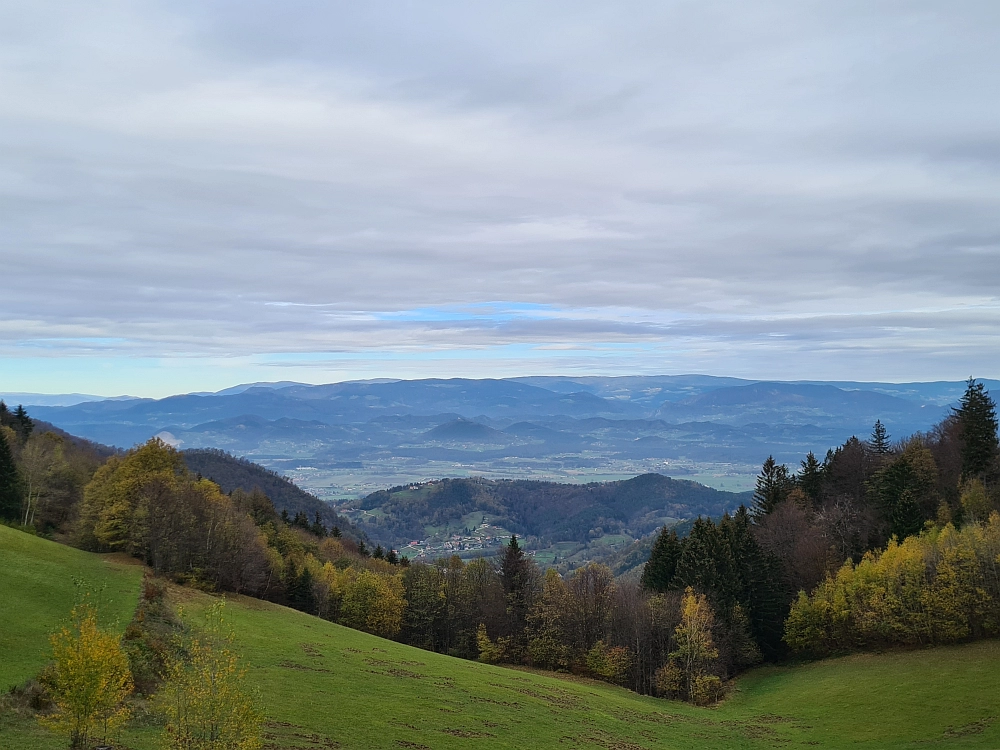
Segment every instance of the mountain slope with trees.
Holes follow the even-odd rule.
[[[260,489],[271,501],[277,511],[284,511],[292,517],[302,513],[312,521],[318,516],[325,525],[331,528],[335,526],[343,533],[359,541],[365,537],[349,520],[336,513],[330,505],[303,490],[286,477],[246,459],[237,457],[218,449],[190,449],[182,452],[184,462],[189,470],[218,484],[224,493],[230,494],[236,489],[247,493]]]
[[[575,484],[518,480],[447,479],[375,492],[362,499],[355,507],[365,511],[380,511],[376,521],[363,527],[373,537],[394,545],[425,537],[427,527],[443,526],[477,510],[488,514],[491,523],[520,535],[536,538],[538,544],[560,541],[584,542],[607,533],[621,533],[636,537],[650,533],[667,521],[704,515],[717,517],[750,501],[750,493],[732,493],[713,489],[691,481],[674,479],[658,474],[647,474],[628,480],[598,483]]]

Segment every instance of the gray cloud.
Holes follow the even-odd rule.
[[[503,367],[536,372],[546,346],[577,351],[571,368],[729,371],[753,375],[885,377],[886,356],[904,379],[998,373],[1000,345],[1000,103],[993,94],[1000,86],[1000,10],[995,3],[711,3],[539,4],[262,2],[79,4],[44,2],[0,4],[0,251],[7,284],[0,302],[0,355],[5,356],[264,356],[287,353],[472,352],[464,368],[490,375],[494,360],[477,358],[492,347],[534,347]],[[511,316],[476,313],[427,321],[418,311],[486,302],[545,306]],[[635,354],[611,361],[603,346],[636,345]]]

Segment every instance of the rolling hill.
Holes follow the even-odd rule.
[[[335,625],[289,609],[242,597],[230,597],[226,615],[250,668],[251,677],[262,689],[267,718],[265,743],[268,747],[301,750],[348,748],[352,750],[494,748],[603,748],[607,750],[651,750],[655,748],[757,749],[801,746],[866,750],[922,747],[991,748],[1000,744],[996,696],[1000,690],[1000,644],[992,642],[891,654],[853,656],[800,665],[758,669],[739,679],[732,696],[718,708],[706,709],[646,697],[590,680],[489,666],[419,650]],[[123,612],[138,590],[140,569],[111,565],[107,560],[0,527],[4,578],[0,578],[1,666],[24,652],[32,657],[18,670],[4,673],[17,678],[43,665],[47,634],[71,603],[72,578],[82,569],[91,581],[123,593],[118,605]],[[0,710],[0,750],[63,748],[64,740],[46,733],[32,719]],[[125,732],[123,743],[136,750],[153,750],[159,742],[157,727],[147,717]],[[207,594],[171,586],[169,597],[194,621],[214,599]],[[18,613],[50,612],[21,623]],[[18,639],[7,636],[15,623]]]
[[[303,511],[311,522],[317,513],[328,527],[336,525],[345,535],[360,540],[366,537],[350,520],[335,512],[330,505],[303,490],[285,477],[245,459],[234,457],[220,449],[185,450],[182,455],[189,470],[216,482],[226,494],[238,488],[250,493],[255,487],[261,489],[268,497],[278,511],[286,510],[291,516]]]
[[[734,493],[719,491],[691,481],[674,479],[658,474],[647,474],[627,480],[602,483],[576,484],[515,480],[447,479],[372,493],[355,505],[363,512],[378,511],[376,524],[361,526],[373,537],[398,546],[408,540],[425,538],[430,527],[445,526],[475,512],[486,514],[492,525],[523,536],[538,537],[540,543],[565,542],[585,542],[608,533],[638,537],[657,529],[666,522],[703,515],[718,516],[750,502],[750,493]],[[363,518],[374,518],[369,512]]]

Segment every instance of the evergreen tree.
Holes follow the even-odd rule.
[[[386,561],[393,565],[399,565],[399,558],[395,550],[390,548],[384,557]]]
[[[22,405],[18,405],[12,415],[14,423],[14,428],[18,435],[19,441],[23,444],[25,443],[33,430],[34,426],[33,422]]]
[[[370,555],[369,551],[363,540],[360,540],[358,546],[358,553],[361,555],[366,557]]]
[[[872,454],[876,456],[884,456],[890,453],[891,447],[889,441],[890,437],[884,424],[878,419],[873,427],[870,440],[868,442],[868,447]]]
[[[649,558],[643,572],[641,582],[644,589],[660,592],[669,591],[680,558],[683,550],[683,545],[675,530],[664,527],[655,541]]]
[[[720,526],[716,526],[710,519],[697,518],[683,546],[683,551],[678,560],[672,586],[677,588],[691,586],[702,592],[714,591],[714,599],[729,602],[734,598],[732,582],[735,568],[730,549],[721,532]]]
[[[374,559],[382,560],[385,556],[385,552],[383,547],[379,543],[375,549],[372,555]]]
[[[501,559],[499,569],[500,577],[506,593],[510,594],[517,589],[526,569],[527,561],[515,534],[512,534]]]
[[[328,533],[326,526],[323,523],[319,512],[317,511],[314,517],[314,521],[310,527],[310,531],[315,535],[321,538],[325,538]]]
[[[741,506],[735,514],[721,529],[728,543],[735,573],[738,578],[734,585],[735,597],[723,611],[727,619],[733,617],[738,608],[748,618],[750,631],[755,641],[766,655],[773,657],[782,651],[783,623],[788,610],[789,596],[784,583],[780,561],[763,549],[754,537],[750,515],[745,506]]]
[[[763,464],[761,473],[757,476],[756,485],[753,497],[753,515],[760,517],[769,514],[786,498],[792,488],[793,480],[789,477],[786,465],[778,465],[771,454]]]
[[[340,538],[342,535],[341,531],[338,526],[334,525],[329,535],[335,538]]]
[[[902,452],[875,475],[870,483],[872,492],[877,501],[890,536],[895,536],[900,540],[921,531],[925,521],[935,517],[940,501],[936,488],[938,474],[932,454],[916,439],[911,439]]]
[[[798,484],[802,491],[814,506],[819,505],[823,486],[823,467],[811,450],[807,455],[805,460],[801,461],[801,470],[798,477]]]
[[[499,566],[499,575],[505,594],[511,634],[518,642],[524,637],[528,613],[531,607],[533,595],[531,575],[532,571],[532,564],[526,557],[518,542],[516,535],[512,535],[508,544],[505,548]]]
[[[19,472],[13,457],[12,451],[2,428],[0,428],[0,518],[8,520],[14,520],[18,518],[22,499],[22,485]]]
[[[959,421],[963,481],[982,475],[989,469],[997,454],[998,448],[998,423],[995,403],[982,383],[970,378],[967,382],[967,388],[955,413]]]
[[[301,611],[315,613],[315,601],[313,589],[313,577],[308,567],[304,565],[300,572],[293,563],[290,567],[288,576],[287,595],[290,606]]]

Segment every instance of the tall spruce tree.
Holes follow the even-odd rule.
[[[759,517],[770,514],[788,495],[792,488],[793,480],[789,477],[787,467],[776,463],[773,455],[769,455],[763,464],[762,469],[756,480],[756,486],[753,497],[753,515]]]
[[[709,518],[698,518],[694,523],[690,532],[684,543],[682,553],[678,560],[673,585],[678,588],[690,586],[701,592],[713,591],[716,599],[730,600],[731,596],[731,584],[735,566],[730,550],[720,528]],[[725,516],[723,522],[729,517]]]
[[[33,420],[29,417],[22,404],[17,406],[12,415],[14,424],[13,425],[21,444],[25,443],[33,430],[34,426]]]
[[[967,383],[967,388],[955,413],[959,423],[962,466],[962,479],[966,480],[983,475],[991,466],[998,452],[998,422],[995,403],[982,383],[970,377]]]
[[[890,441],[890,437],[884,424],[878,419],[873,427],[871,435],[867,445],[871,453],[876,456],[884,456],[890,453],[891,448]]]
[[[814,506],[819,505],[823,486],[823,467],[811,450],[807,455],[805,460],[801,461],[801,470],[798,476],[798,484],[802,491]]]
[[[314,521],[310,528],[312,533],[321,538],[326,538],[328,531],[322,520],[320,513],[316,510]]]
[[[516,534],[512,534],[500,562],[499,572],[505,591],[509,593],[515,589],[519,578],[523,573],[525,565],[525,557],[517,538]]]
[[[7,520],[14,520],[18,518],[22,499],[22,485],[20,475],[4,430],[0,428],[0,518]]]
[[[731,518],[724,519],[723,534],[727,539],[738,580],[734,584],[735,600],[729,604],[728,618],[735,605],[739,605],[749,621],[750,632],[762,652],[770,658],[783,652],[783,626],[790,602],[789,591],[784,581],[780,561],[761,547],[753,534],[750,514],[744,506],[740,507]]]
[[[313,577],[308,567],[304,566],[299,571],[293,563],[290,567],[288,575],[287,592],[288,601],[291,607],[312,614],[316,612],[315,597],[313,590]]]
[[[646,589],[658,592],[664,592],[670,589],[679,560],[683,550],[683,545],[675,530],[664,527],[655,540],[649,559],[646,564],[641,579],[642,586]]]
[[[505,595],[508,615],[510,619],[509,628],[516,641],[520,642],[524,636],[528,613],[531,606],[530,575],[532,563],[526,557],[517,539],[513,533],[501,557],[498,572]]]

